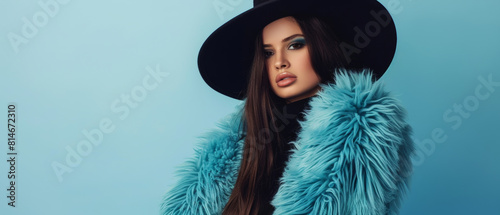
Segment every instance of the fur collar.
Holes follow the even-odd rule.
[[[296,149],[293,150],[281,179],[282,184],[271,202],[276,209],[274,214],[329,214],[344,215],[351,214],[374,215],[397,214],[403,197],[408,188],[412,167],[410,156],[414,150],[414,145],[410,137],[412,128],[405,122],[405,112],[399,101],[383,89],[381,82],[372,82],[371,72],[365,71],[358,73],[343,71],[336,75],[336,84],[322,85],[322,89],[309,103],[311,108],[306,111],[304,121],[300,122],[302,127],[295,142]],[[206,134],[195,150],[195,156],[177,168],[176,173],[178,177],[178,183],[166,193],[161,206],[162,214],[220,214],[227,201],[236,181],[242,156],[243,140],[238,138],[240,133],[239,127],[243,109],[242,103],[235,112],[221,121],[216,129]]]

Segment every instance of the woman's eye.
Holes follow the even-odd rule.
[[[296,42],[291,44],[290,43],[289,49],[298,49],[302,48],[305,44],[300,42]]]
[[[268,58],[274,54],[270,51],[264,51],[264,54],[265,58]]]

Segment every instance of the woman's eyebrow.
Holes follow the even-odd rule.
[[[304,35],[300,34],[294,34],[292,35],[287,37],[282,40],[282,44],[284,42],[286,42],[295,38],[295,37],[302,36]],[[263,47],[271,47],[271,45],[269,44],[264,44]]]

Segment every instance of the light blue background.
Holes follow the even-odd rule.
[[[191,156],[198,136],[215,126],[218,120],[232,111],[239,101],[224,97],[209,88],[199,76],[196,63],[197,53],[204,40],[212,31],[232,17],[252,7],[251,1],[237,1],[217,0],[233,9],[219,14],[214,8],[215,0],[195,1],[162,1],[154,0],[132,1],[70,1],[64,4],[59,3],[59,8],[27,43],[19,45],[17,54],[8,38],[9,33],[22,35],[23,17],[33,22],[33,17],[43,10],[39,4],[50,0],[33,1],[1,1],[0,6],[0,111],[1,115],[0,131],[0,214],[157,214],[162,194],[176,182],[173,174],[175,167]],[[453,124],[444,120],[443,115],[456,104],[470,102],[477,86],[481,85],[480,76],[500,83],[500,28],[499,1],[489,0],[477,1],[381,0],[392,12],[398,31],[398,47],[393,63],[382,79],[388,88],[395,93],[407,109],[409,120],[414,129],[414,138],[419,144],[420,161],[416,165],[409,192],[402,205],[401,214],[409,215],[432,214],[500,214],[500,87],[494,87],[492,92],[482,88],[481,93],[489,93],[489,97],[468,111],[469,117],[460,117],[462,123],[454,129]],[[60,182],[51,166],[53,162],[65,163],[67,146],[73,149],[86,138],[82,132],[97,129],[102,119],[111,119],[114,130],[103,135],[102,143],[96,147]],[[7,206],[8,165],[6,154],[7,105],[10,101],[18,104],[16,209]],[[121,102],[121,96],[137,92],[148,72],[147,66],[168,74],[132,108]],[[430,142],[434,129],[442,129],[445,140],[440,142]],[[130,111],[128,115],[110,108],[113,103]]]

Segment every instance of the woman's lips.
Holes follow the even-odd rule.
[[[279,73],[276,77],[276,82],[279,87],[285,87],[292,84],[293,83],[297,80],[297,77],[294,75],[288,72],[282,72],[284,73]]]

